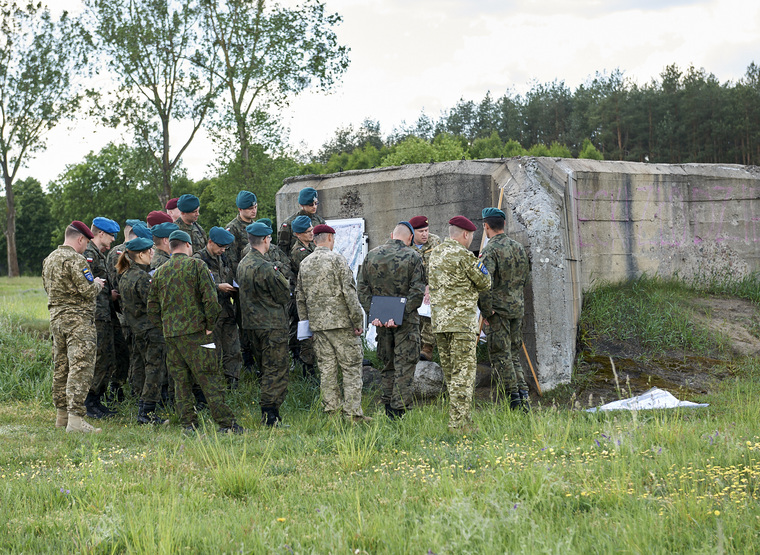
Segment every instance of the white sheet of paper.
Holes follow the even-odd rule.
[[[239,285],[238,284],[234,279],[232,285],[234,286],[232,287],[239,288]]]
[[[211,343],[200,345],[204,348],[210,349],[214,349],[216,348],[215,343],[211,342]]]
[[[297,340],[304,340],[312,337],[313,333],[310,328],[309,324],[309,320],[303,320],[298,322],[297,335]]]
[[[430,303],[426,304],[423,302],[417,310],[419,315],[425,317],[431,317],[432,315],[431,311],[431,307]]]

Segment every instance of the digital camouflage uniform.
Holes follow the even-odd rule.
[[[326,247],[318,246],[301,264],[297,280],[296,293],[299,319],[309,321],[314,341],[314,348],[319,366],[324,410],[330,412],[342,411],[348,416],[363,416],[361,405],[363,351],[360,337],[355,335],[354,330],[363,328],[363,313],[359,302],[352,272],[344,257]],[[338,381],[338,366],[342,370],[344,395],[342,397]]]
[[[193,256],[200,259],[207,265],[213,276],[220,306],[222,309],[214,329],[214,341],[217,348],[217,355],[220,360],[225,375],[229,381],[235,381],[239,379],[242,365],[242,359],[240,341],[236,319],[235,307],[233,303],[233,294],[223,292],[217,287],[221,283],[232,285],[235,277],[232,267],[225,254],[213,256],[206,247]]]
[[[277,246],[285,253],[289,256],[293,247],[297,240],[291,229],[292,223],[298,216],[304,215],[310,218],[312,227],[325,223],[325,219],[316,214],[308,214],[302,209],[290,216],[280,227],[278,234]]]
[[[123,316],[119,300],[114,307],[111,320],[114,339],[114,371],[111,380],[119,384],[125,383],[131,378],[132,370],[132,346],[133,340],[130,329]],[[111,288],[119,291],[119,276],[116,270],[116,263],[121,255],[126,249],[124,243],[110,248],[106,255],[106,268]]]
[[[186,224],[179,216],[174,223],[178,226],[179,230],[184,231],[190,235],[192,242],[192,249],[194,254],[206,247],[208,241],[208,237],[204,229],[196,221],[191,224]]]
[[[456,429],[464,426],[471,421],[471,407],[475,378],[478,325],[476,308],[479,292],[490,288],[491,280],[486,267],[476,259],[473,253],[452,239],[447,239],[431,253],[429,265],[430,272],[429,279],[433,329],[435,333],[442,367],[449,394],[450,409],[449,414],[449,428]]]
[[[292,297],[289,306],[289,343],[292,348],[297,345],[299,359],[307,366],[313,366],[314,362],[314,351],[312,338],[299,341],[297,335],[298,316],[296,286],[301,263],[307,257],[314,252],[315,246],[313,242],[305,245],[297,238],[290,252],[290,260],[291,276],[290,281]]]
[[[243,329],[249,340],[261,369],[261,396],[260,403],[262,411],[273,410],[277,411],[283,402],[287,393],[289,361],[288,354],[288,326],[287,305],[290,299],[290,290],[288,282],[278,268],[255,248],[239,262],[237,274]]]
[[[223,428],[230,427],[234,421],[234,415],[224,400],[225,386],[217,362],[214,350],[201,346],[210,342],[212,338],[205,330],[213,330],[220,310],[214,285],[209,268],[200,260],[178,253],[154,272],[148,303],[148,313],[151,323],[162,328],[166,344],[166,363],[175,383],[175,405],[182,425],[186,427],[197,424],[197,418],[193,410],[193,381],[199,385],[204,394],[213,419]]]
[[[92,381],[96,352],[96,331],[94,321],[95,299],[101,288],[95,281],[85,258],[69,246],[61,245],[44,260],[42,274],[44,287],[48,296],[48,307],[50,314],[50,326],[53,342],[53,357],[54,371],[52,389],[53,402],[56,408],[83,417],[86,413],[84,402]]]
[[[391,238],[388,242],[370,251],[361,267],[359,275],[358,292],[360,302],[365,311],[369,314],[372,296],[404,297],[407,299],[402,324],[395,328],[377,328],[378,355],[385,365],[382,373],[383,403],[395,410],[404,410],[412,403],[412,382],[420,351],[419,318],[417,311],[424,297],[425,285],[422,258],[402,241]]]
[[[170,255],[164,251],[158,248],[154,248],[154,255],[150,265],[150,270],[155,270],[170,260]]]
[[[101,278],[105,281],[105,285],[96,297],[95,321],[97,337],[97,353],[93,378],[90,390],[96,396],[100,396],[104,391],[114,372],[115,364],[114,330],[112,322],[112,308],[111,293],[112,285],[108,275],[105,256],[93,242],[89,241],[84,253],[84,257],[89,265],[93,276]]]
[[[524,303],[523,288],[529,283],[530,277],[529,259],[522,245],[510,238],[504,232],[490,238],[480,255],[480,259],[487,268],[492,279],[492,288],[481,293],[479,299],[479,305],[482,314],[487,320],[486,332],[490,359],[492,368],[508,393],[516,393],[519,389],[527,392],[528,388],[520,360],[520,355],[522,344],[522,322],[524,314]]]
[[[434,248],[441,244],[441,240],[439,236],[432,233],[428,235],[428,240],[424,245],[420,246],[414,245],[414,248],[422,255],[425,272],[426,285],[429,281],[429,260],[430,254]],[[435,337],[432,330],[431,318],[426,316],[420,316],[420,337],[422,345],[435,345]]]
[[[238,264],[246,254],[244,250],[249,244],[246,228],[251,222],[244,222],[239,215],[225,226],[226,230],[233,234],[234,240],[227,250],[226,254],[233,271],[233,277],[236,273]]]

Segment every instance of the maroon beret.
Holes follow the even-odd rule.
[[[467,218],[463,216],[455,216],[449,220],[448,224],[458,227],[467,231],[476,231],[477,227]]]
[[[90,229],[86,224],[81,221],[76,220],[71,222],[70,226],[74,228],[89,239],[93,239],[94,235]]]
[[[313,228],[313,231],[314,235],[320,234],[323,233],[327,233],[336,234],[335,230],[331,227],[325,224],[319,224]]]
[[[161,223],[171,223],[174,221],[171,216],[164,212],[154,210],[147,215],[146,220],[149,226],[152,227]]]
[[[412,225],[413,229],[420,229],[424,228],[429,227],[429,222],[427,216],[415,216],[408,221]]]
[[[172,198],[166,203],[165,208],[167,210],[172,210],[177,208],[177,206],[178,198]]]

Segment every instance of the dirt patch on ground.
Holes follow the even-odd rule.
[[[760,356],[760,312],[756,306],[750,302],[742,299],[710,297],[706,298],[694,299],[693,303],[696,318],[699,324],[718,334],[724,335],[729,339],[732,350],[736,356]]]

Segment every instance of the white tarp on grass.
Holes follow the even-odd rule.
[[[587,412],[607,411],[618,410],[641,410],[666,409],[684,407],[688,408],[705,407],[710,406],[707,404],[695,403],[687,401],[680,401],[669,392],[658,388],[653,388],[638,396],[608,403],[600,407],[588,408]]]

